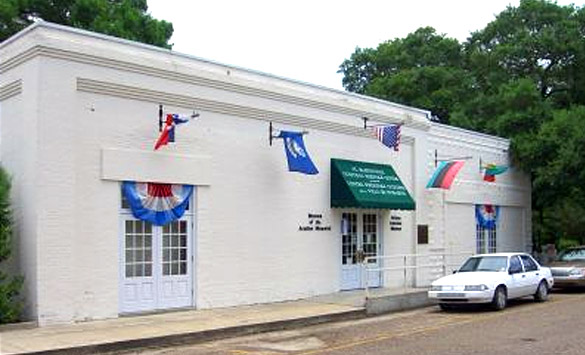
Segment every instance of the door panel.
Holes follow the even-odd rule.
[[[162,285],[160,308],[167,308],[186,307],[191,305],[191,284],[190,261],[189,229],[188,224],[186,220],[178,220],[162,228],[162,277],[161,281]]]
[[[529,256],[525,255],[521,255],[520,257],[522,261],[524,268],[526,277],[525,290],[524,289],[525,295],[532,295],[536,292],[540,279],[538,266]]]
[[[152,225],[147,222],[136,220],[124,220],[123,241],[123,261],[122,259],[123,271],[122,302],[121,307],[124,312],[134,312],[152,309],[156,306],[155,287],[155,278],[153,274],[152,249],[153,232]]]
[[[374,257],[379,255],[380,245],[380,240],[378,222],[378,215],[374,213],[342,213],[342,242],[341,255],[342,259],[341,282],[341,289],[346,290],[362,288],[365,286],[364,278],[362,264],[365,257]],[[378,287],[380,284],[380,272],[367,272],[368,287]],[[370,261],[370,266],[374,267],[378,265],[377,260]]]
[[[357,213],[342,213],[342,253],[341,288],[343,290],[361,288],[360,267],[358,260],[358,236]]]
[[[375,257],[379,256],[379,248],[380,248],[378,228],[378,214],[364,214],[362,224],[362,236],[361,241],[364,257]],[[366,274],[368,281],[368,287],[380,287],[380,271],[371,271]],[[368,260],[368,267],[376,268],[379,264],[379,260]]]
[[[122,216],[121,260],[120,313],[127,313],[192,306],[193,302],[192,281],[192,266],[191,225],[189,217],[171,223],[163,227],[154,226],[148,222],[138,220],[130,216]]]
[[[508,294],[508,298],[516,298],[525,295],[526,281],[526,276],[522,268],[521,272],[509,275]],[[523,268],[521,263],[520,259],[517,255],[510,257],[510,268],[517,267]]]

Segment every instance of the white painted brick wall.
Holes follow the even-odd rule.
[[[498,183],[490,186],[481,183],[476,160],[467,163],[451,192],[430,192],[424,188],[434,168],[433,151],[439,148],[441,154],[468,155],[472,153],[500,163],[507,161],[501,149],[507,141],[433,125],[430,132],[410,127],[403,128],[405,139],[399,154],[387,149],[374,139],[312,129],[305,139],[306,147],[321,173],[316,176],[288,173],[281,140],[269,147],[267,122],[200,110],[200,120],[177,128],[177,143],[156,153],[209,157],[210,185],[197,187],[194,281],[197,308],[217,307],[295,299],[340,290],[340,210],[330,208],[330,158],[337,158],[391,164],[417,202],[417,211],[401,211],[403,231],[389,231],[389,211],[381,211],[384,254],[416,253],[470,244],[469,236],[463,232],[470,224],[468,213],[475,203],[488,201],[518,210],[529,206],[529,191],[517,186],[526,186],[526,179],[514,170],[498,179]],[[149,152],[158,136],[158,103],[83,92],[76,90],[76,79],[85,78],[179,95],[186,95],[256,108],[266,108],[301,117],[361,126],[360,117],[265,97],[258,97],[145,74],[85,63],[43,57],[34,61],[37,72],[11,71],[11,75],[24,78],[24,94],[2,105],[1,154],[19,179],[16,185],[17,204],[22,208],[22,245],[21,260],[27,273],[31,273],[27,295],[37,308],[35,315],[42,324],[116,317],[118,313],[119,237],[119,181],[103,180],[101,151],[118,149]],[[116,43],[42,29],[21,40],[35,42],[37,35],[45,45],[100,55],[119,61],[132,59],[154,67],[211,77],[225,74],[226,68]],[[392,110],[380,103],[306,87],[237,70],[226,80],[293,92],[308,98],[330,102],[348,101],[357,108],[366,107],[377,113]],[[307,223],[307,213],[323,214],[323,222],[332,226],[331,232],[299,232],[298,227]],[[416,224],[430,224],[431,245],[416,246]],[[183,180],[182,169],[197,169],[167,162],[163,169],[168,169],[169,182]],[[27,145],[23,155],[15,154],[28,129],[36,132],[38,145]],[[26,128],[4,119],[8,111],[26,123]],[[166,112],[190,113],[185,108],[166,106]],[[503,232],[502,240],[516,247],[512,234]],[[277,129],[301,130],[306,127],[279,125]],[[4,133],[11,128],[20,133],[12,137]],[[153,176],[139,168],[135,176]],[[526,239],[530,225],[519,229]]]

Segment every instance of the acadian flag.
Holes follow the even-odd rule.
[[[485,170],[483,180],[489,182],[495,182],[495,176],[503,173],[507,171],[509,167],[505,166],[499,166],[495,164],[487,164],[483,167]]]
[[[302,138],[303,134],[299,132],[280,131],[278,138],[283,138],[285,153],[286,153],[289,171],[294,171],[306,174],[318,174],[318,171],[307,152]]]
[[[381,143],[390,148],[392,148],[396,151],[400,150],[399,149],[400,140],[401,134],[401,125],[387,125],[383,126],[374,126],[374,133],[376,137]]]
[[[166,114],[166,120],[165,125],[155,145],[154,150],[156,150],[162,146],[171,143],[175,143],[175,128],[177,125],[189,122],[190,119],[197,117],[196,115],[190,116],[181,116],[177,114]]]
[[[456,160],[454,161],[442,161],[439,165],[428,183],[426,187],[429,188],[437,188],[450,189],[451,186],[457,174],[461,169],[465,162],[461,160]]]

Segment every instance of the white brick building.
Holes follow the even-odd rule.
[[[360,273],[352,261],[359,249],[370,255],[476,252],[478,243],[474,206],[484,204],[500,206],[495,248],[499,251],[531,249],[530,185],[528,178],[513,168],[492,183],[482,181],[478,161],[508,164],[508,140],[432,123],[426,111],[219,64],[157,48],[51,24],[38,23],[0,44],[0,160],[13,178],[13,194],[18,242],[16,251],[19,270],[24,275],[27,316],[43,324],[116,317],[122,313],[179,307],[206,308],[289,300],[361,287]],[[415,210],[331,208],[331,159],[391,165],[417,205]],[[169,227],[157,227],[135,219],[122,203],[121,182],[125,180],[195,185],[195,191],[187,214]],[[278,129],[310,131],[304,142],[320,174],[310,175],[289,172],[280,139],[268,145],[269,121]],[[188,114],[196,109],[201,118],[177,129],[177,142],[154,152],[153,145],[158,136],[158,104],[168,112]],[[435,151],[438,158],[470,156],[449,191],[424,188],[435,169]],[[377,124],[404,122],[400,152],[395,152],[379,143],[363,125],[362,116]],[[341,219],[356,220],[354,244],[344,251],[342,234],[352,230]],[[417,244],[418,225],[428,226],[428,243]],[[378,277],[370,282],[388,288],[403,281]],[[301,230],[318,222],[322,230]],[[165,266],[169,259],[179,262]]]

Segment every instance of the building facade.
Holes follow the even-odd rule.
[[[175,308],[208,308],[291,300],[363,287],[365,281],[359,265],[363,257],[403,254],[466,253],[531,249],[530,181],[513,167],[491,184],[482,180],[481,162],[509,165],[507,140],[433,123],[426,111],[212,62],[166,50],[83,31],[40,22],[0,44],[0,160],[13,179],[12,199],[15,213],[17,268],[25,277],[26,316],[43,324],[117,317],[121,314]],[[161,227],[135,217],[122,191],[123,181],[182,184],[194,187],[186,211],[180,218]],[[393,198],[374,207],[365,201],[332,202],[341,193],[332,178],[345,162],[351,168],[397,180],[412,202],[412,209],[396,203]],[[281,138],[269,140],[270,124],[274,131],[308,131],[303,137],[306,149],[320,173],[312,175],[289,172]],[[154,150],[153,146],[159,135],[159,104],[165,113],[200,114],[196,120],[176,127],[175,142]],[[464,157],[465,163],[449,190],[425,188],[440,161]],[[399,152],[382,145],[364,125],[364,116],[369,124],[402,124]],[[485,205],[498,207],[498,226],[489,232],[478,228],[476,209]],[[391,287],[405,282],[390,275],[369,274],[368,286]]]

